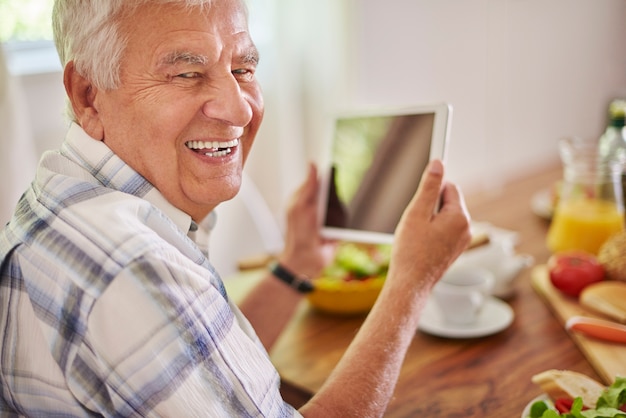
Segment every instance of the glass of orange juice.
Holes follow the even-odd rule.
[[[586,142],[576,139],[565,139],[560,142],[561,157],[564,164],[564,176],[559,202],[556,208],[547,236],[547,246],[553,252],[576,249],[596,254],[604,242],[612,235],[624,229],[624,207],[621,189],[621,165],[610,161],[601,161],[598,156],[596,143]]]

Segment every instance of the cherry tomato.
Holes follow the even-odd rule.
[[[598,261],[596,257],[592,254],[580,251],[567,251],[553,254],[548,261],[548,266],[551,283],[558,289],[565,294],[572,297],[578,297],[581,292],[586,286],[604,279],[605,273],[603,266]]]
[[[565,413],[570,412],[573,404],[573,400],[572,399],[564,398],[559,398],[554,401],[554,405],[558,412],[562,414],[563,413]]]
[[[561,414],[572,412],[571,411],[573,403],[573,399],[565,398],[558,398],[554,401],[554,405],[558,412]],[[582,410],[588,410],[589,408],[585,406],[582,406]]]

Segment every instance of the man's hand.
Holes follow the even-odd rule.
[[[279,258],[280,263],[296,274],[305,275],[312,278],[316,278],[324,267],[331,262],[334,254],[335,243],[321,239],[319,228],[319,190],[320,186],[316,166],[310,163],[307,176],[304,182],[292,196],[287,212],[287,226],[284,251]]]
[[[430,163],[425,172],[417,192],[405,210],[396,229],[390,270],[388,278],[394,280],[397,276],[404,277],[406,272],[412,272],[414,285],[420,285],[422,281],[428,290],[467,246],[471,239],[469,227],[470,218],[459,190],[455,185],[443,182],[443,164],[436,159]],[[439,201],[441,206],[438,212],[434,211]]]

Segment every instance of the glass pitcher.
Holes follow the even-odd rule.
[[[618,161],[602,161],[598,153],[596,143],[575,138],[564,138],[559,143],[560,156],[564,167],[563,179],[558,202],[547,236],[547,246],[553,252],[568,250],[582,250],[596,255],[603,243],[612,235],[624,229],[624,206],[621,181],[621,166]]]

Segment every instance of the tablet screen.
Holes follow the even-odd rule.
[[[389,243],[393,241],[393,233],[405,208],[416,191],[422,174],[429,160],[436,158],[444,160],[452,108],[445,103],[410,108],[382,110],[345,114],[336,118],[330,151],[329,166],[323,184],[323,204],[322,235],[329,238],[356,242]]]

